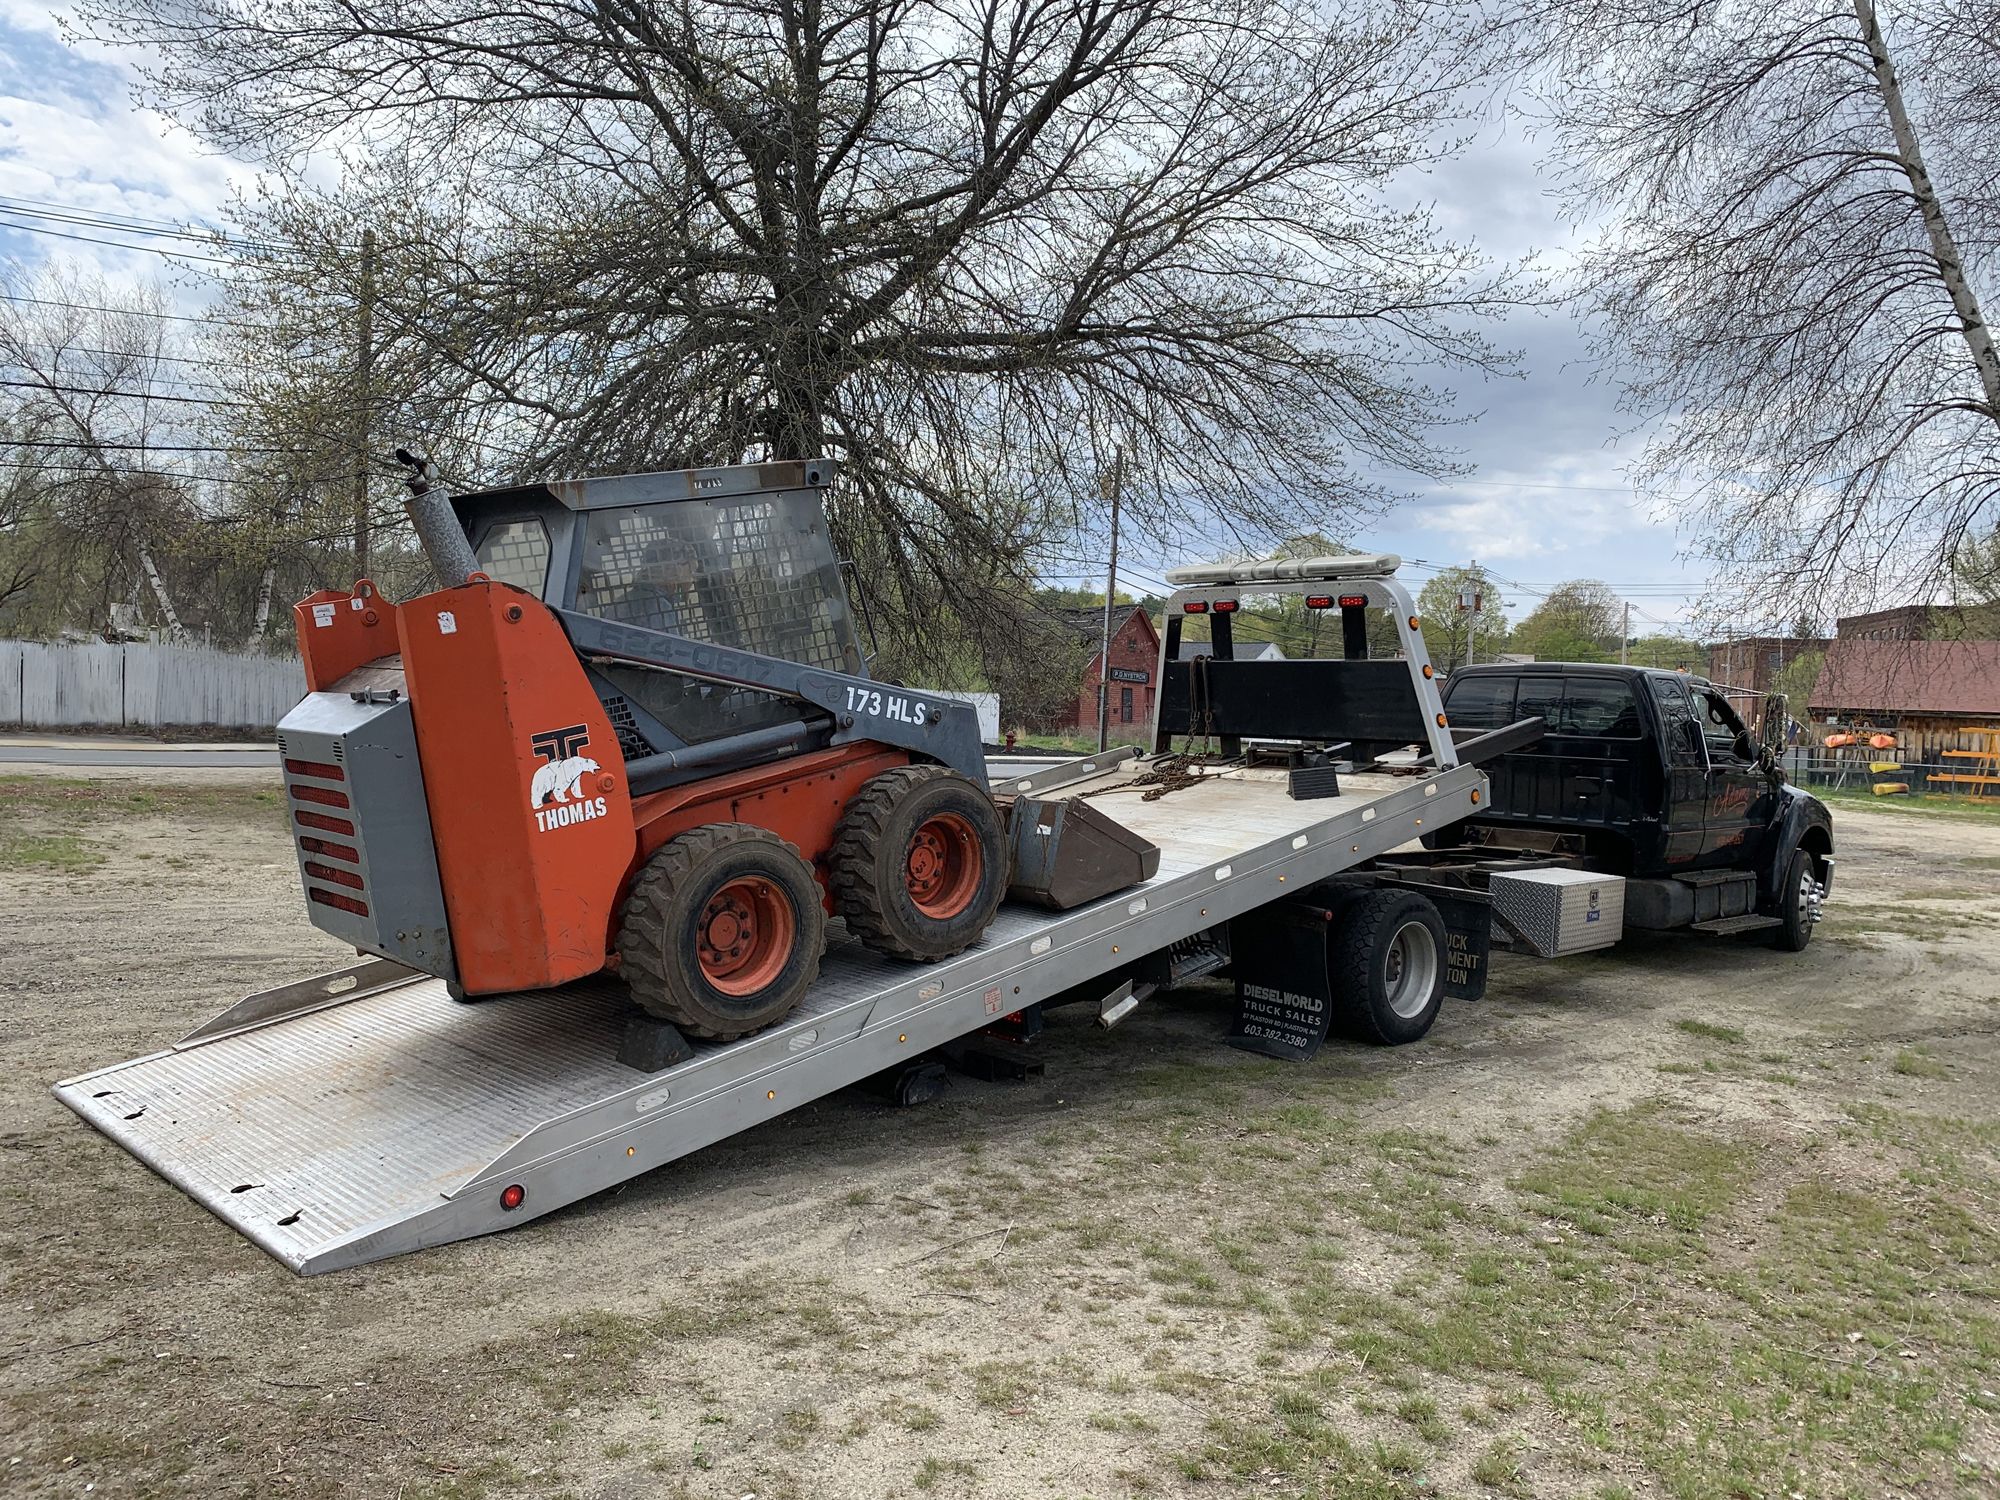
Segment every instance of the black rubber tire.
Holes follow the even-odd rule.
[[[1334,1029],[1346,1037],[1378,1045],[1402,1045],[1419,1040],[1431,1029],[1442,1003],[1447,942],[1444,924],[1435,906],[1421,895],[1410,891],[1373,890],[1354,900],[1343,912],[1333,946],[1335,980],[1342,996],[1332,1018]],[[1420,960],[1424,937],[1428,938],[1429,987],[1415,1006],[1391,977],[1391,956],[1408,928],[1402,968]],[[1420,970],[1403,981],[1416,984],[1422,978]]]
[[[1802,952],[1810,942],[1814,923],[1810,922],[1804,894],[1804,881],[1817,878],[1817,871],[1811,854],[1803,848],[1797,848],[1789,861],[1773,914],[1781,919],[1782,925],[1769,929],[1771,945],[1782,952]]]
[[[729,823],[702,826],[672,839],[655,852],[633,884],[623,907],[617,945],[623,975],[635,1001],[648,1013],[675,1024],[687,1036],[710,1041],[729,1041],[776,1023],[795,1007],[817,976],[825,944],[826,917],[819,882],[796,848],[770,831],[749,824]],[[727,884],[751,876],[763,877],[777,887],[788,903],[794,931],[790,954],[773,980],[750,994],[732,995],[717,987],[703,971],[698,950],[700,922],[712,898]]]
[[[856,935],[872,949],[910,961],[934,962],[961,952],[976,942],[992,921],[1009,884],[1008,849],[1001,817],[989,796],[971,781],[946,767],[906,766],[874,776],[850,801],[841,818],[828,862],[833,907]],[[905,870],[917,832],[930,819],[953,814],[971,827],[981,857],[976,887],[958,915],[942,920],[920,911],[906,884]]]

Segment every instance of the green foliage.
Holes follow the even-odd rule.
[[[1797,655],[1772,677],[1772,692],[1783,694],[1794,717],[1804,721],[1824,663],[1824,652],[1808,651]]]
[[[1447,673],[1477,657],[1487,658],[1503,648],[1508,634],[1507,602],[1497,585],[1478,570],[1461,567],[1446,568],[1422,586],[1416,600],[1426,645],[1433,660]],[[1483,608],[1475,623],[1470,612],[1460,608],[1461,594],[1468,589],[1482,596]]]
[[[1706,667],[1706,653],[1701,644],[1689,638],[1670,634],[1657,634],[1638,637],[1631,641],[1627,649],[1626,659],[1633,665],[1700,672]]]
[[[1596,662],[1616,660],[1622,624],[1621,603],[1605,584],[1595,580],[1577,580],[1560,584],[1514,630],[1510,648],[1530,654],[1540,661],[1573,661]]]

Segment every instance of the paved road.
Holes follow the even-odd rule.
[[[189,745],[140,740],[49,734],[45,735],[0,737],[0,762],[71,766],[258,768],[278,766],[275,746],[251,744]]]

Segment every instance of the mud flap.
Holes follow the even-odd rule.
[[[1055,910],[1068,910],[1149,880],[1157,873],[1162,851],[1079,797],[1050,801],[1023,795],[1012,800],[1008,830],[1013,873],[1007,897]]]
[[[1227,1039],[1229,1045],[1266,1056],[1304,1062],[1316,1055],[1327,1038],[1335,997],[1330,961],[1330,941],[1336,929],[1335,913],[1320,903],[1281,902],[1234,920],[1230,925],[1233,975],[1236,981],[1237,1012]]]
[[[1334,973],[1334,950],[1342,922],[1341,904],[1315,899],[1284,901],[1231,922],[1232,972],[1236,980],[1237,1013],[1227,1038],[1230,1045],[1262,1055],[1300,1061],[1312,1059],[1324,1043],[1347,976]],[[1483,897],[1474,893],[1454,893],[1427,886],[1422,891],[1442,916],[1446,932],[1443,984],[1446,999],[1475,1000],[1483,996],[1489,956],[1491,918]]]
[[[1441,915],[1446,931],[1443,984],[1446,999],[1473,1002],[1483,997],[1489,965],[1492,925],[1492,916],[1486,899],[1479,893],[1456,894],[1428,886],[1423,890]]]

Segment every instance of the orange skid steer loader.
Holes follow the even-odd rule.
[[[1072,906],[1151,877],[1159,852],[1082,807],[1057,811],[1023,798],[1006,810],[990,796],[975,712],[962,702],[868,679],[819,499],[832,466],[798,462],[570,481],[448,497],[430,486],[420,461],[399,455],[417,471],[410,511],[443,589],[394,605],[363,579],[349,593],[317,592],[294,610],[310,694],[278,726],[285,785],[309,911],[316,925],[360,949],[446,979],[458,999],[553,987],[615,968],[643,1010],[700,1040],[730,1040],[782,1019],[815,981],[831,914],[870,947],[909,961],[937,961],[975,944],[1006,894]]]

